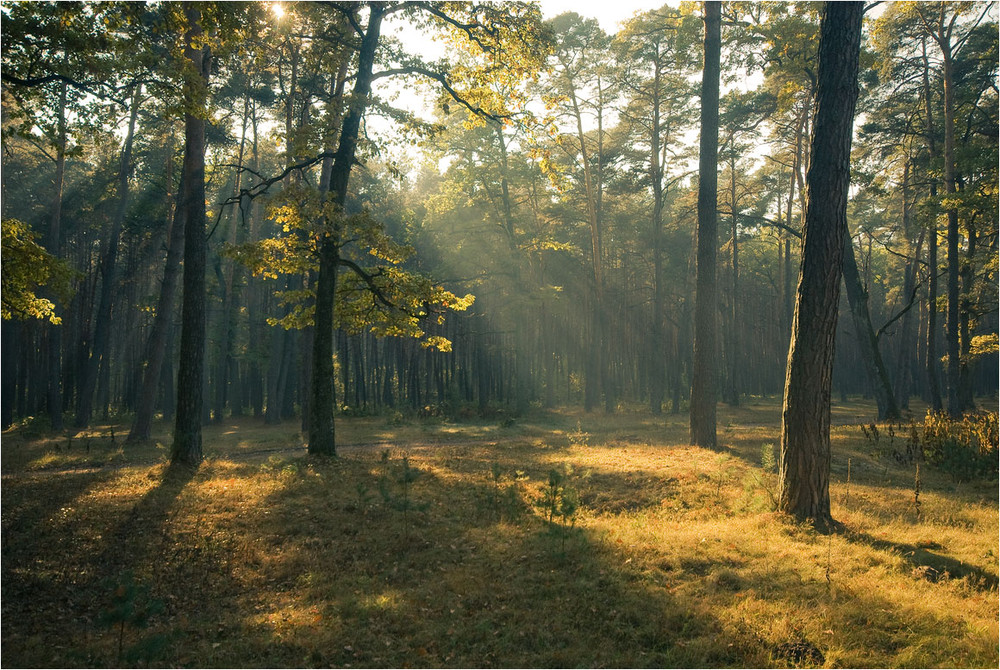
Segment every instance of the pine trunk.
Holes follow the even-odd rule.
[[[822,20],[812,146],[812,162],[807,179],[807,204],[800,269],[786,373],[781,436],[779,509],[802,519],[810,518],[818,525],[832,523],[829,490],[830,462],[830,394],[844,244],[847,229],[846,209],[850,178],[850,154],[855,106],[858,94],[857,75],[864,4],[860,2],[826,2]]]
[[[694,351],[690,411],[690,438],[693,445],[712,448],[716,447],[717,326],[717,210],[719,95],[721,44],[721,2],[704,2],[705,39],[704,44],[705,62],[702,85],[701,108],[701,131],[699,165],[698,220]]]
[[[193,70],[185,84],[185,141],[183,205],[185,227],[181,338],[177,386],[177,407],[171,458],[172,462],[194,466],[202,460],[202,436],[206,311],[205,280],[206,261],[205,158],[205,120],[201,112],[206,104],[209,57],[206,48],[195,45],[202,40],[201,11],[188,4],[185,8],[188,26],[184,56],[192,62]]]

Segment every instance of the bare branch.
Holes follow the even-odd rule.
[[[736,216],[741,218],[766,224],[783,230],[796,237],[801,239],[802,235],[800,231],[794,229],[779,221],[774,220],[759,216],[737,213]],[[723,214],[731,216],[731,212],[719,210],[718,214]]]
[[[407,74],[418,74],[437,81],[455,101],[462,105],[475,115],[500,123],[512,117],[505,115],[493,114],[484,110],[480,107],[472,105],[455,91],[448,82],[445,74],[415,66],[404,67],[387,70],[372,75],[372,81],[393,76]]]

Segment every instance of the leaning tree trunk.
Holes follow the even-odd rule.
[[[864,2],[826,2],[821,28],[811,166],[807,178],[807,203],[800,270],[786,373],[781,432],[779,509],[801,519],[810,518],[817,524],[832,523],[829,492],[830,459],[830,400],[835,337],[846,226],[846,209],[850,177],[850,154],[855,106],[858,94],[857,76]]]
[[[845,226],[844,233],[843,269],[842,273],[858,344],[866,373],[876,399],[878,420],[883,421],[899,420],[900,415],[890,379],[882,358],[875,332],[872,326],[867,292],[862,284],[854,254],[853,242],[848,230]]]
[[[312,373],[308,452],[315,454],[336,455],[334,424],[334,407],[335,399],[333,357],[333,331],[334,305],[339,261],[340,235],[339,224],[324,234],[320,247],[320,267],[317,275],[314,323]],[[333,202],[342,209],[346,202],[349,179],[356,152],[361,121],[367,105],[371,87],[375,55],[380,39],[380,33],[384,10],[379,7],[371,6],[368,25],[360,46],[358,70],[349,110],[344,120],[338,147],[330,173],[330,191],[333,195]]]
[[[705,39],[704,44],[705,62],[703,74],[701,104],[701,130],[699,168],[697,256],[694,351],[690,411],[690,444],[711,448],[716,446],[716,388],[717,366],[716,358],[717,268],[717,209],[719,97],[721,44],[721,2],[704,2]]]
[[[178,390],[174,437],[171,454],[172,462],[196,466],[202,459],[202,422],[206,313],[205,278],[206,263],[205,156],[205,118],[201,112],[205,107],[210,58],[206,48],[195,46],[202,34],[200,10],[188,4],[185,9],[188,25],[186,37],[185,58],[190,60],[193,68],[184,84],[185,114],[185,142],[183,203],[185,230],[181,340],[177,386]]]

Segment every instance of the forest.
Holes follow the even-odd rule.
[[[648,2],[613,26],[594,7],[566,13],[553,2],[337,0],[326,2],[3,2],[2,7],[2,388],[2,636],[5,664],[18,667],[932,667],[998,666],[1000,295],[998,8],[995,2]]]

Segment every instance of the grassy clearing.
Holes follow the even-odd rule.
[[[302,443],[295,426],[266,427],[250,420],[213,427],[204,436],[210,457],[196,473],[168,469],[163,446],[123,447],[104,438],[105,453],[92,442],[90,458],[122,467],[73,472],[53,468],[93,464],[75,445],[17,431],[4,434],[2,627],[5,666],[412,666],[649,666],[997,667],[997,581],[998,507],[996,483],[959,484],[929,468],[922,472],[920,519],[915,512],[912,468],[872,458],[859,428],[846,424],[872,416],[872,408],[855,402],[834,409],[833,514],[845,527],[827,536],[771,512],[768,489],[776,490],[776,475],[761,467],[762,445],[778,441],[778,406],[771,400],[734,409],[720,408],[720,450],[712,451],[686,446],[686,418],[625,411],[613,418],[570,411],[535,415],[511,425],[363,418],[338,422],[342,442],[377,446],[348,448],[334,461],[299,456]],[[549,524],[545,501],[553,469],[561,472],[565,501]]]

